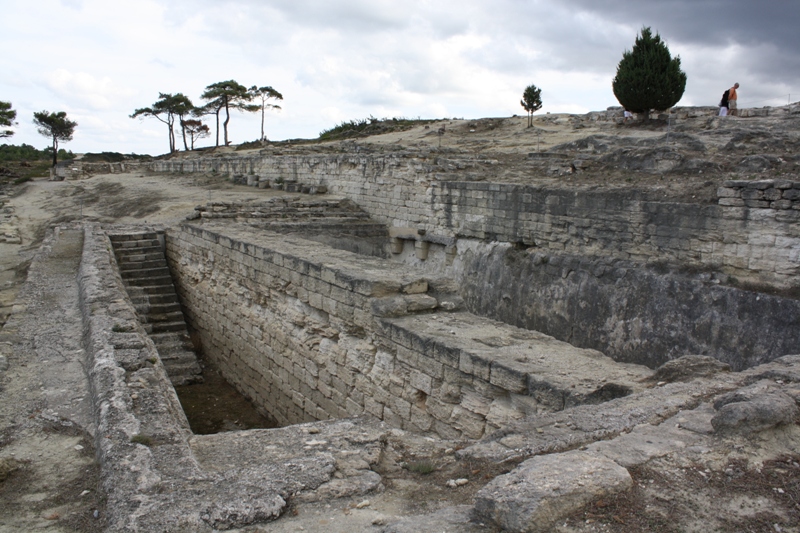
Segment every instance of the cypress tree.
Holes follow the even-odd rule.
[[[643,114],[647,119],[651,109],[666,110],[676,104],[682,96],[686,85],[686,74],[680,69],[680,57],[672,58],[668,48],[657,33],[653,36],[649,27],[644,27],[637,38],[632,50],[624,52],[612,84],[614,94],[622,106],[629,111]]]

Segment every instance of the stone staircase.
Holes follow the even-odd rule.
[[[167,264],[163,248],[157,234],[153,232],[138,233],[109,234],[121,275],[128,293],[135,307],[140,320],[156,347],[166,371],[174,385],[182,385],[202,381],[201,369],[191,343],[186,324]]]

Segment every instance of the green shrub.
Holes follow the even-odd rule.
[[[411,119],[399,117],[378,119],[371,116],[369,118],[344,122],[330,129],[324,131],[320,133],[319,140],[324,141],[337,140],[363,136],[375,135],[399,131],[404,131],[418,125],[435,122],[435,120]]]
[[[436,466],[432,461],[428,460],[422,460],[411,463],[409,463],[407,467],[409,471],[422,475],[427,475],[436,471]]]

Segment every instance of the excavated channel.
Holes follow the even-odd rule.
[[[211,361],[201,361],[201,352],[189,333],[166,261],[163,248],[163,233],[149,231],[110,233],[110,237],[121,277],[145,330],[153,341],[166,368],[193,433],[205,435],[228,431],[279,427],[272,417],[260,414],[249,400],[233,387],[221,374]]]
[[[238,430],[279,428],[277,421],[258,412],[249,400],[240,393],[222,376],[217,368],[209,361],[201,358],[203,382],[178,386],[174,388],[194,434],[205,435]]]

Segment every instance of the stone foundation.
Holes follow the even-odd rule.
[[[550,412],[574,405],[600,402],[643,389],[642,379],[651,373],[645,366],[619,364],[595,351],[577,348],[540,333],[523,330],[459,310],[461,298],[447,291],[446,281],[421,278],[413,268],[340,250],[321,249],[316,243],[229,224],[224,226],[187,224],[167,233],[167,255],[181,296],[205,352],[239,390],[283,424],[367,414],[396,427],[448,437],[477,438],[527,414]]]
[[[720,205],[688,204],[647,200],[643,195],[632,190],[586,191],[462,180],[471,173],[479,180],[481,169],[492,163],[468,157],[427,155],[416,153],[397,153],[390,155],[315,155],[293,156],[265,155],[231,156],[153,162],[151,169],[161,172],[202,172],[234,175],[248,173],[257,177],[252,184],[292,184],[294,190],[323,188],[352,200],[378,221],[392,227],[406,228],[445,238],[465,238],[516,243],[537,247],[545,252],[560,252],[588,257],[635,261],[639,263],[663,262],[701,270],[712,270],[747,281],[782,287],[797,287],[800,271],[800,211],[793,209],[761,209],[772,205],[731,203],[723,190]]]

